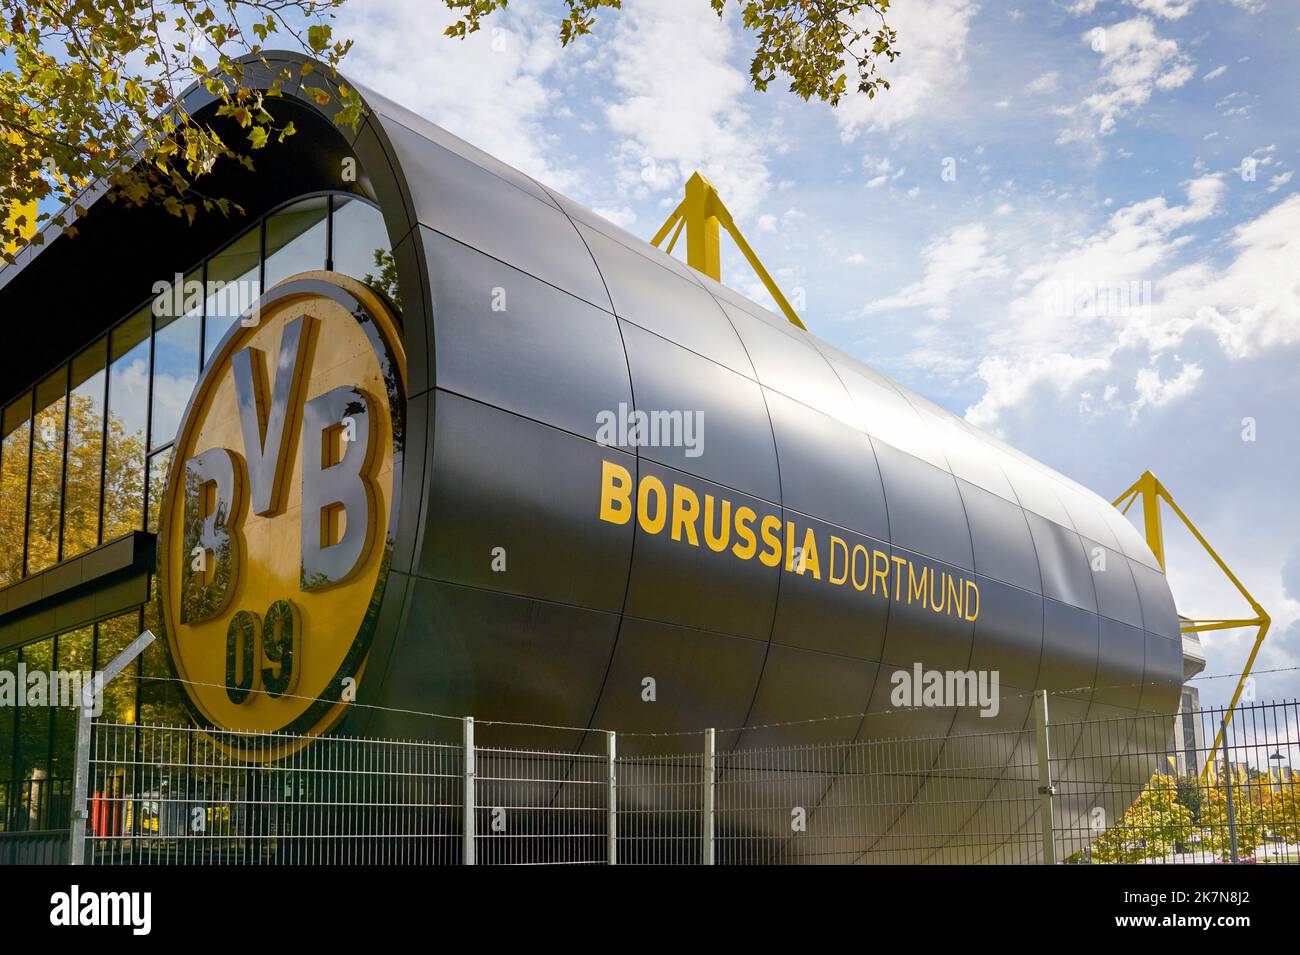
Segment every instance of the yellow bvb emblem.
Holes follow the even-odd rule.
[[[365,285],[333,273],[311,272],[280,283],[221,342],[194,392],[173,451],[159,537],[159,597],[169,651],[192,712],[201,723],[217,728],[319,735],[339,721],[362,674],[391,557],[402,457],[406,367],[395,320],[388,305]]]

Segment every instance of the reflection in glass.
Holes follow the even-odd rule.
[[[144,458],[148,404],[150,307],[145,307],[113,330],[110,336],[110,362],[108,390],[108,432],[103,489],[103,540],[108,541],[142,527],[144,496]]]
[[[150,441],[153,447],[164,445],[173,440],[197,380],[199,368],[200,334],[203,318],[198,307],[181,316],[166,314],[155,317],[155,326]],[[186,277],[186,284],[202,280],[202,269]]]
[[[15,760],[14,737],[16,708],[8,706],[0,707],[0,831],[6,831],[9,827],[11,797],[16,791],[12,785]],[[4,653],[0,653],[0,671],[16,673],[18,654],[15,649]]]
[[[265,226],[265,253],[264,286],[268,289],[288,277],[306,271],[324,269],[326,261],[326,219],[328,211],[328,198],[323,196],[303,200],[267,218]]]
[[[106,374],[107,338],[102,338],[71,361],[71,389],[68,416],[67,450],[63,524],[63,559],[74,556],[98,544],[100,502],[100,478],[103,461],[103,421]]]
[[[172,452],[171,447],[161,452],[155,453],[150,459],[148,470],[148,512],[145,530],[155,534],[159,531],[161,504],[165,495]]]
[[[212,356],[223,337],[243,312],[257,301],[261,293],[260,275],[261,233],[260,226],[254,226],[207,262],[207,291],[204,339],[205,347],[205,361]]]
[[[75,706],[60,706],[54,710],[54,727],[51,748],[51,774],[55,779],[71,778],[75,749],[76,719],[77,711]],[[57,662],[55,667],[61,672],[81,674],[82,680],[87,680],[93,666],[93,626],[58,635],[55,646]],[[70,690],[75,688],[75,684],[70,684]]]
[[[336,196],[334,200],[332,264],[333,270],[360,280],[386,296],[400,308],[400,296],[397,281],[396,267],[382,215],[376,207],[360,199]]]
[[[1,415],[3,438],[0,442],[0,586],[11,584],[22,576],[25,533],[30,431],[31,392],[7,405]]]
[[[55,564],[59,558],[58,549],[63,477],[63,460],[67,373],[64,367],[45,378],[35,389],[36,409],[31,450],[27,574],[36,573]]]
[[[140,683],[140,702],[142,723],[172,726],[186,726],[190,723],[185,705],[181,696],[181,687],[175,682],[164,644],[159,639],[144,650],[141,659],[142,675]],[[184,734],[177,734],[176,739],[183,746]],[[161,740],[172,734],[159,734],[153,738]]]
[[[47,792],[43,784],[48,778],[48,762],[51,721],[51,710],[48,706],[26,706],[19,709],[17,742],[18,746],[17,779],[25,784],[18,797],[23,801],[19,828],[39,827],[41,808]],[[21,660],[29,674],[38,671],[49,672],[53,667],[53,639],[48,639],[21,648]],[[32,785],[31,780],[36,780],[38,785]]]
[[[131,612],[98,624],[98,638],[96,647],[95,670],[101,670],[134,640],[141,633],[139,612]],[[105,685],[102,721],[116,723],[134,723],[135,719],[138,660],[131,664],[114,680]]]

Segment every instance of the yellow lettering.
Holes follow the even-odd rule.
[[[873,597],[876,592],[876,582],[878,578],[881,582],[883,595],[888,599],[888,589],[889,555],[882,551],[872,550],[872,569],[871,590]]]
[[[736,508],[735,521],[737,536],[743,544],[739,542],[733,546],[732,551],[738,558],[747,560],[753,557],[757,549],[756,537],[752,525],[757,516],[753,509],[746,506]]]
[[[891,556],[890,559],[895,565],[895,593],[894,598],[897,602],[901,597],[902,568],[906,567],[910,568],[910,563],[904,558],[896,556]]]
[[[969,621],[975,621],[978,617],[980,605],[978,585],[973,581],[965,581],[966,595],[966,606],[968,613],[964,618]],[[971,599],[973,593],[974,600]]]
[[[664,528],[667,517],[666,492],[663,482],[653,475],[647,475],[641,479],[638,490],[637,508],[639,524],[646,533],[657,534]],[[656,496],[655,513],[653,517],[650,513],[650,498],[652,493]]]
[[[930,568],[923,568],[919,581],[915,575],[915,566],[907,560],[909,587],[909,591],[907,601],[909,605],[919,598],[923,606],[926,599],[926,583]]]
[[[688,541],[693,546],[698,546],[699,542],[695,522],[699,515],[699,499],[695,492],[686,486],[674,484],[673,491],[671,538],[679,542],[684,528]]]
[[[868,584],[870,563],[869,558],[869,553],[864,545],[860,544],[856,544],[853,549],[852,556],[852,568],[853,586],[859,591],[865,590]],[[863,558],[863,575],[861,584],[858,583],[858,578],[857,569],[859,552]]]
[[[612,461],[602,461],[602,480],[600,510],[600,520],[620,525],[628,523],[631,518],[631,494],[632,482],[630,471]]]
[[[849,577],[849,554],[847,543],[833,534],[830,538],[830,566],[828,580],[831,584],[843,585]],[[836,544],[844,556],[843,575],[837,579],[835,573],[835,558],[837,549]]]
[[[806,569],[811,571],[815,580],[821,580],[819,559],[814,530],[810,527],[806,530],[803,548],[803,561],[799,572],[803,573]]]
[[[957,580],[949,574],[946,579],[946,604],[950,612],[955,612],[957,616],[964,616],[964,609],[963,588],[958,586]]]
[[[769,567],[774,567],[780,562],[781,552],[781,544],[778,534],[781,524],[780,519],[773,515],[765,515],[760,523],[760,533],[766,548],[759,556],[760,562]]]
[[[725,551],[729,542],[731,525],[731,504],[727,499],[721,499],[721,518],[719,530],[719,534],[715,536],[713,532],[714,522],[715,497],[706,493],[705,500],[704,523],[704,531],[706,542],[709,548],[716,552]]]

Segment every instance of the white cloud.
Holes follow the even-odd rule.
[[[1126,0],[1129,4],[1142,10],[1169,19],[1179,19],[1188,14],[1196,4],[1196,0]],[[1066,8],[1071,15],[1082,16],[1094,13],[1100,0],[1076,0]],[[1254,2],[1257,0],[1232,0],[1239,5]]]
[[[455,17],[445,6],[420,0],[352,0],[337,12],[339,32],[356,40],[343,68],[348,75],[530,175],[563,189],[571,183],[572,176],[548,158],[552,141],[542,123],[559,98],[547,80],[561,52],[553,19],[540,15],[536,0],[513,4],[489,26],[461,41],[443,36],[443,30]],[[562,52],[565,57],[578,55],[571,50]],[[467,79],[451,82],[453,76]]]
[[[1149,367],[1140,369],[1137,373],[1134,384],[1137,398],[1130,406],[1131,417],[1135,420],[1143,407],[1157,407],[1165,405],[1189,394],[1202,376],[1202,368],[1197,364],[1188,362],[1184,364],[1176,376],[1168,379],[1163,378],[1157,368]]]
[[[896,0],[889,8],[887,21],[898,33],[902,54],[895,62],[879,65],[880,74],[892,83],[891,89],[879,93],[872,99],[856,94],[845,97],[834,114],[844,140],[851,141],[863,132],[890,130],[930,109],[942,106],[947,97],[964,87],[968,72],[965,50],[971,20],[979,7],[969,0]],[[869,14],[863,14],[862,24],[869,25]]]
[[[1095,92],[1076,105],[1058,110],[1072,122],[1058,137],[1058,143],[1087,140],[1113,133],[1118,120],[1149,101],[1155,90],[1169,90],[1182,86],[1194,76],[1196,66],[1189,56],[1180,51],[1176,41],[1158,35],[1151,20],[1140,17],[1107,27],[1098,27],[1083,34],[1082,41],[1101,53],[1099,68],[1101,72]]]
[[[1202,78],[1205,81],[1211,81],[1227,73],[1228,67],[1222,65],[1206,73]]]
[[[1300,196],[1292,196],[1231,231],[1226,265],[1201,257],[1181,266],[1174,261],[1193,244],[1186,230],[1217,215],[1227,186],[1219,176],[1206,176],[1186,184],[1187,202],[1174,206],[1159,196],[1118,209],[1100,231],[1080,238],[1017,274],[1016,285],[1022,293],[1008,305],[1005,323],[988,341],[989,355],[978,366],[985,392],[966,412],[972,423],[996,429],[1003,415],[1044,388],[1063,397],[1086,388],[1095,390],[1097,377],[1129,379],[1131,415],[1171,403],[1188,395],[1203,378],[1203,362],[1184,358],[1175,374],[1164,374],[1164,357],[1186,345],[1193,333],[1205,334],[1230,361],[1252,358],[1278,347],[1300,344],[1300,250]]]
[[[1059,74],[1055,71],[1049,71],[1042,74],[1034,80],[1027,84],[1025,88],[1026,92],[1033,94],[1044,94],[1054,92],[1059,88]]]
[[[1142,10],[1164,18],[1174,20],[1179,19],[1188,14],[1195,5],[1196,0],[1127,0],[1133,5]]]
[[[617,225],[626,229],[631,228],[638,220],[636,212],[627,205],[616,207],[594,207],[593,211]]]
[[[922,254],[927,269],[921,280],[904,288],[894,295],[870,302],[863,308],[866,314],[899,308],[925,307],[930,317],[941,318],[947,317],[951,300],[955,291],[980,281],[1008,274],[1004,257],[989,254],[987,229],[982,224],[972,223],[954,228],[925,247]]]
[[[611,129],[621,138],[616,158],[619,193],[640,199],[653,194],[677,194],[691,174],[699,169],[717,186],[731,210],[741,218],[769,193],[768,140],[747,108],[740,101],[750,82],[747,75],[729,63],[735,45],[733,16],[720,19],[697,0],[636,0],[626,3],[618,17],[603,21],[614,29],[599,61],[610,70],[617,95],[604,112]]]

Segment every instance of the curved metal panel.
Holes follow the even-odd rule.
[[[891,538],[894,543],[907,549],[970,570],[974,569],[970,534],[962,502],[952,476],[882,442],[873,442],[882,477],[889,516]]]
[[[456,241],[421,227],[434,312],[436,379],[440,387],[594,440],[601,412],[632,404],[632,393],[622,339],[613,315]]]
[[[630,615],[691,627],[739,635],[766,642],[770,636],[776,601],[779,567],[763,563],[763,537],[756,532],[764,518],[780,519],[780,510],[773,505],[641,458],[638,482],[656,481],[664,494],[647,495],[637,513],[636,532],[625,612]],[[750,523],[756,536],[755,553],[745,560],[736,556],[735,548],[745,546],[734,526],[741,507],[747,507],[755,516]],[[677,519],[685,509],[689,492],[696,514],[690,521]],[[730,505],[731,521],[723,521],[723,503]]]
[[[569,219],[556,207],[394,122],[384,125],[399,165],[410,188],[419,224],[439,231],[599,307],[610,308],[609,297],[588,252]]]
[[[974,638],[969,667],[978,670],[998,671],[1004,693],[1010,688],[1032,690],[1039,686],[1038,677],[1043,654],[1044,634],[1044,602],[1042,596],[993,580],[981,577],[977,579],[981,597],[979,618],[974,622]]]
[[[654,443],[642,443],[638,450],[641,456],[772,502],[780,502],[780,482],[770,423],[760,387],[754,381],[655,334],[625,322],[621,324],[637,411],[660,416],[661,426],[645,437]],[[670,441],[676,420],[681,420],[680,441]]]
[[[889,524],[883,489],[873,447],[866,433],[851,427],[769,389],[765,389],[765,398],[776,445],[782,500],[787,507],[857,531],[882,541],[889,540]]]
[[[632,528],[595,520],[594,503],[599,497],[602,460],[612,459],[635,471],[635,457],[448,392],[439,392],[434,400],[430,437],[429,481],[422,546],[417,556],[416,574],[433,579],[614,612],[622,609],[632,545]]]
[[[809,573],[782,572],[772,633],[772,643],[868,660],[881,660],[892,598],[887,581],[877,573],[879,558],[874,554],[888,555],[888,546],[876,540],[786,510],[784,519],[812,529],[816,539],[825,542],[829,554],[824,558],[826,580],[819,580]],[[830,540],[837,536],[843,543],[843,557],[836,559],[841,549]],[[843,583],[830,585],[829,577],[844,574]]]
[[[1032,536],[1023,511],[1017,505],[959,479],[958,485],[971,532],[975,572],[1038,594],[1042,594],[1042,579]]]
[[[1025,514],[1033,538],[1041,572],[1044,596],[1093,612],[1097,609],[1095,590],[1091,580],[1091,570],[1078,535],[1071,529],[1044,518],[1028,510]]]
[[[732,326],[717,303],[702,287],[652,259],[584,225],[577,225],[603,277],[616,314],[624,319],[749,378],[754,378],[753,368]]]

